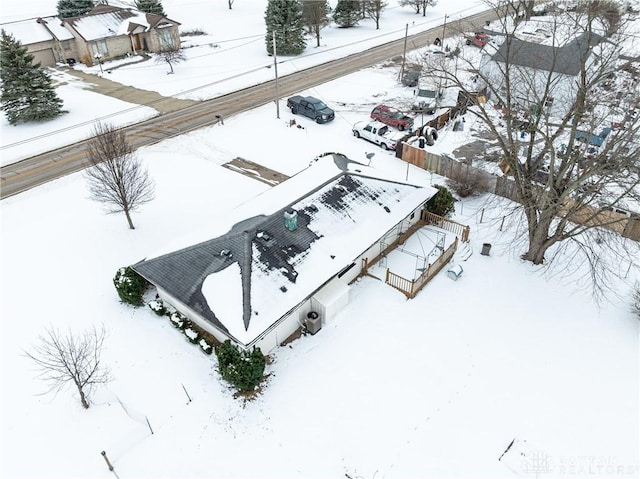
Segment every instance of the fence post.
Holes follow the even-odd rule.
[[[484,208],[482,208],[480,222],[481,224],[483,220],[484,211]]]
[[[101,454],[106,462],[108,467],[110,471],[113,471],[114,469],[108,458],[106,454],[106,451],[101,451]]]

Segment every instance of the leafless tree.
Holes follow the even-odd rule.
[[[374,21],[376,25],[376,29],[379,29],[379,24],[380,20],[383,10],[387,7],[388,3],[382,0],[363,0],[363,7],[365,15]]]
[[[170,66],[170,71],[166,74],[174,74],[173,65],[183,62],[187,60],[185,53],[179,48],[168,48],[164,50],[159,53],[155,60],[157,64],[158,63],[166,62]]]
[[[315,35],[316,39],[317,47],[320,47],[320,35],[321,29],[328,25],[330,23],[329,14],[330,9],[327,0],[305,0],[302,2],[303,10],[303,15],[309,34]]]
[[[399,0],[400,6],[412,6],[415,10],[415,14],[419,14],[422,9],[423,16],[426,16],[426,12],[427,6],[432,6],[436,4],[436,0]]]
[[[632,311],[640,320],[640,284],[636,284],[632,294]]]
[[[59,391],[69,384],[73,384],[77,389],[82,405],[85,409],[89,408],[90,395],[95,385],[106,384],[110,379],[109,370],[101,364],[101,354],[106,334],[103,326],[99,331],[95,327],[78,335],[71,332],[63,333],[49,326],[45,335],[41,335],[38,342],[31,352],[25,352],[26,356],[35,362],[41,379],[48,383],[50,387],[46,392]]]
[[[435,75],[448,85],[455,86],[468,97],[479,97],[480,101],[467,111],[483,122],[486,133],[501,150],[503,171],[508,171],[514,182],[513,198],[519,203],[518,210],[524,220],[525,251],[522,258],[535,264],[548,264],[560,254],[572,254],[574,265],[585,263],[591,265],[590,274],[594,292],[603,292],[615,271],[606,268],[603,256],[616,257],[619,263],[637,264],[637,244],[625,241],[621,233],[629,217],[614,212],[639,199],[640,115],[633,112],[639,96],[638,63],[617,58],[626,35],[624,22],[614,1],[583,2],[572,12],[557,10],[536,22],[534,33],[529,27],[527,35],[536,35],[538,43],[525,40],[514,14],[523,5],[521,0],[488,1],[495,11],[503,34],[484,47],[479,68],[473,55],[465,56],[464,51],[454,59],[431,65]],[[479,31],[479,26],[466,25],[460,30]]]
[[[231,11],[234,1],[236,0],[227,0],[228,6],[228,7]]]
[[[93,129],[94,136],[89,140],[87,153],[89,166],[85,173],[92,199],[103,204],[109,213],[124,212],[126,216],[130,229],[134,229],[130,213],[142,205],[152,200],[154,196],[153,182],[135,154],[127,140],[124,132],[111,125],[98,122]]]

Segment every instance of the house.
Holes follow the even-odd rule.
[[[63,19],[63,26],[70,31],[75,39],[78,56],[77,60],[89,65],[97,58],[104,59],[118,57],[132,53],[136,54],[141,51],[156,52],[178,48],[180,44],[179,32],[178,28],[180,23],[159,15],[141,12],[132,8],[124,8],[100,4],[85,15]]]
[[[481,75],[486,78],[490,89],[502,96],[506,96],[505,67],[509,63],[510,73],[511,96],[519,104],[535,111],[539,108],[548,108],[551,115],[560,116],[564,114],[575,97],[581,68],[581,58],[590,51],[586,65],[588,77],[602,66],[600,59],[605,53],[603,37],[594,33],[590,34],[584,33],[567,40],[560,45],[558,36],[553,36],[543,29],[530,29],[524,28],[504,38],[495,45],[489,44],[484,48],[480,66]],[[540,103],[551,77],[550,96]],[[607,64],[614,64],[608,60]],[[607,55],[614,54],[608,51]]]
[[[174,49],[180,47],[179,28],[180,23],[162,16],[141,12],[132,8],[124,8],[100,4],[85,15],[63,19],[54,16],[31,19],[2,24],[0,27],[20,41],[42,66],[53,66],[57,63],[80,61],[88,65],[93,64],[97,58],[101,60],[142,52],[159,52],[169,49]]]
[[[297,175],[262,194],[233,212],[221,223],[212,216],[215,237],[194,242],[195,237],[181,247],[134,264],[132,268],[156,287],[160,297],[220,341],[228,339],[246,351],[258,346],[266,353],[278,346],[302,325],[307,317],[319,317],[321,325],[330,321],[349,300],[349,283],[357,277],[366,263],[380,254],[390,236],[402,234],[418,221],[425,204],[436,192],[433,187],[414,185],[381,177],[373,169],[339,155],[327,155]]]
[[[27,47],[27,51],[34,56],[34,62],[38,62],[43,66],[53,66],[58,62],[66,63],[68,59],[78,57],[73,34],[63,26],[59,17],[51,16],[41,18],[24,20],[1,24],[0,28],[10,34],[24,46]]]

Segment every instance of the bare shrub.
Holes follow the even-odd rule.
[[[486,192],[488,189],[488,180],[486,174],[479,170],[471,167],[468,165],[459,165],[459,168],[454,168],[446,183],[459,197],[464,198]]]

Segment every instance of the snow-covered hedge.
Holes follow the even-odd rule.
[[[148,303],[149,308],[153,311],[159,316],[163,316],[167,314],[167,310],[161,298],[156,298]]]
[[[200,333],[190,325],[183,330],[185,335],[191,343],[196,344],[197,344],[200,338]]]
[[[169,318],[171,322],[176,328],[181,329],[181,330],[185,328],[186,324],[186,319],[182,314],[177,311],[175,311],[170,314]]]

